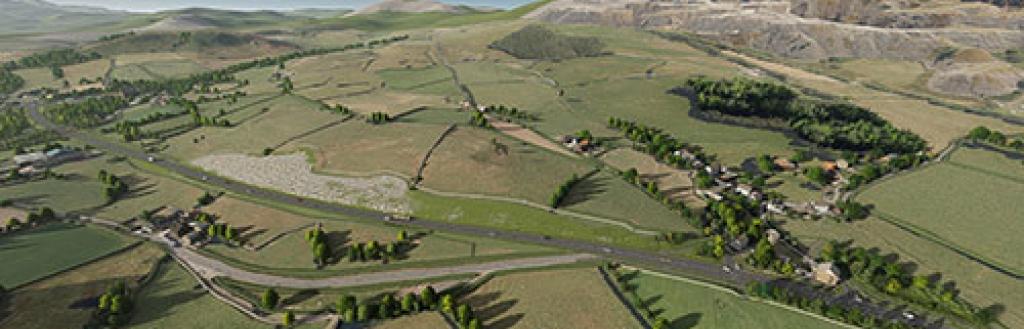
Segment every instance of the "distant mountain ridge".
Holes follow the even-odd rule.
[[[0,34],[15,34],[73,30],[84,27],[115,23],[133,16],[134,14],[126,12],[105,9],[96,7],[59,5],[41,0],[0,0]]]

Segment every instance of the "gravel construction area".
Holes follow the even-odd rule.
[[[320,175],[313,172],[312,167],[307,161],[305,155],[297,153],[289,155],[276,155],[261,157],[234,154],[206,156],[193,161],[195,165],[224,177],[248,183],[256,186],[273,189],[296,195],[320,200],[370,208],[384,212],[399,213],[411,213],[410,202],[406,195],[408,188],[407,182],[402,179],[390,176],[380,176],[361,178]]]

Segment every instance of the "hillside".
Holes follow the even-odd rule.
[[[435,0],[384,0],[357,10],[349,15],[358,15],[385,12],[420,13],[431,12],[456,13],[464,13],[472,10],[471,8],[464,6],[449,5]]]
[[[63,6],[40,0],[5,0],[0,2],[0,35],[68,31],[72,31],[83,28],[116,23],[123,21],[136,15],[130,13],[83,6]]]
[[[535,25],[529,25],[498,40],[491,44],[490,47],[504,51],[515,57],[522,59],[535,59],[556,60],[597,56],[601,54],[604,45],[598,38],[574,37],[557,34],[541,26]]]

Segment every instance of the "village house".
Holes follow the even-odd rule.
[[[846,170],[850,168],[850,164],[847,160],[843,159],[839,159],[835,162],[836,164],[837,169],[838,169],[842,171]]]
[[[830,262],[816,263],[812,268],[812,278],[818,282],[828,286],[834,286],[839,283],[840,279],[838,270],[833,263]]]
[[[735,189],[737,193],[738,193],[746,197],[750,198],[751,196],[755,191],[753,186],[748,184],[739,184]]]
[[[776,201],[770,201],[772,202],[767,202],[765,205],[767,211],[773,213],[779,214],[781,215],[785,214],[785,211],[786,207],[783,203]]]
[[[797,165],[791,161],[787,159],[782,158],[778,158],[774,160],[774,162],[775,166],[779,168],[783,171],[790,171],[795,170],[797,169]]]
[[[57,148],[42,152],[35,152],[17,155],[13,156],[13,161],[18,167],[33,166],[55,166],[66,162],[78,160],[84,158],[85,154],[79,151],[61,148]]]
[[[747,248],[750,242],[748,237],[746,234],[743,234],[729,242],[729,247],[735,252],[739,252]]]
[[[778,242],[781,237],[781,234],[775,229],[769,229],[767,230],[766,231],[766,237],[770,245],[774,245]]]
[[[712,199],[716,201],[720,201],[723,200],[723,196],[719,193],[715,191],[711,190],[701,189],[697,189],[696,192],[699,195],[706,198]]]
[[[835,172],[838,168],[838,166],[836,162],[830,161],[823,161],[821,164],[821,168],[825,170],[827,172]]]

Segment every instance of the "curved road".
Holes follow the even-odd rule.
[[[409,221],[387,221],[395,225],[512,241],[546,246],[592,254],[629,263],[638,263],[669,271],[730,284],[738,288],[744,288],[749,282],[756,281],[766,282],[772,279],[768,276],[736,269],[726,271],[719,265],[678,257],[662,255],[654,252],[642,251],[582,241],[564,239],[542,235],[444,222],[417,218]],[[284,204],[338,214],[345,216],[380,221],[384,222],[389,215],[378,211],[348,206],[316,200],[301,198],[281,192],[254,187],[227,180],[175,162],[159,159],[158,155],[153,155],[157,159],[151,163],[181,176],[206,183],[234,193]],[[31,118],[39,124],[67,138],[76,139],[113,154],[119,154],[138,161],[147,161],[152,156],[127,144],[112,142],[85,132],[55,124],[39,112],[36,103],[26,105]]]

